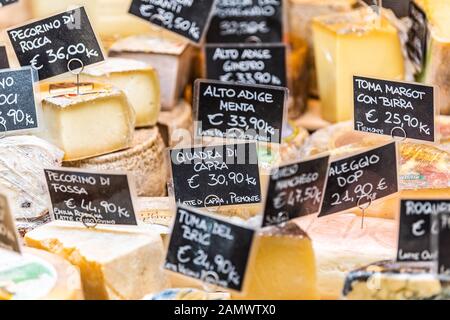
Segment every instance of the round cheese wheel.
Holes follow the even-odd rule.
[[[23,256],[15,253],[3,250],[0,250],[0,300],[83,300],[83,294],[80,276],[78,269],[60,257],[44,251],[28,248],[24,248]]]
[[[147,129],[139,129],[135,131],[131,148],[121,151],[105,155],[74,162],[68,162],[64,164],[65,166],[96,170],[99,171],[117,171],[130,172],[134,179],[138,195],[140,196],[155,197],[165,196],[167,192],[166,187],[167,183],[168,167],[165,155],[165,146],[157,127]]]
[[[165,131],[166,137],[166,144],[169,146],[174,146],[178,143],[183,141],[188,144],[191,144],[191,139],[193,127],[192,108],[190,104],[183,99],[171,110],[165,110],[161,111],[159,116],[158,123],[162,131]]]

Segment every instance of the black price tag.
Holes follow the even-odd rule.
[[[395,13],[397,17],[404,17],[408,15],[409,5],[410,1],[412,0],[382,0],[382,6],[385,8],[391,9]],[[370,6],[378,6],[380,1],[381,0],[363,0],[364,2]]]
[[[233,138],[244,140],[254,140],[271,143],[281,143],[283,126],[288,95],[287,88],[236,84],[205,80],[197,80],[195,84],[194,101],[197,110],[196,115],[195,133],[197,137],[206,137]]]
[[[21,66],[30,66],[39,72],[39,80],[43,80],[69,72],[72,69],[77,69],[81,67],[80,60],[85,67],[105,60],[101,47],[92,27],[84,7],[82,7],[59,14],[25,25],[8,30],[7,32],[17,57]],[[73,59],[79,59],[70,66],[67,64]]]
[[[409,17],[412,22],[412,25],[409,31],[408,36],[408,40],[406,46],[409,57],[421,71],[426,61],[428,42],[429,32],[428,21],[426,13],[412,0],[409,7]]]
[[[355,76],[353,77],[354,94],[354,129],[358,131],[383,135],[394,136],[430,142],[436,142],[435,121],[435,88],[431,86],[427,86],[413,83],[398,82]]]
[[[383,198],[398,192],[398,159],[396,142],[392,142],[383,146],[366,151],[331,163],[328,180],[320,216],[324,216],[336,213],[353,208],[358,207],[364,208],[376,200]]]
[[[175,202],[193,207],[217,207],[231,205],[254,204],[261,202],[261,192],[257,152],[255,143],[245,143],[241,144],[234,144],[178,149],[170,150],[172,174]]]
[[[129,13],[156,25],[178,34],[197,44],[202,42],[203,37],[207,30],[212,12],[214,8],[215,0],[196,0],[174,1],[160,1],[138,0],[133,0],[129,9]]]
[[[137,225],[137,221],[133,204],[133,196],[135,193],[130,190],[131,184],[127,174],[99,173],[72,170],[44,169],[52,207],[52,215],[54,220],[70,222],[82,223],[87,227],[94,227],[98,225]]]
[[[4,132],[9,133],[22,133],[36,130],[39,126],[39,120],[37,108],[38,103],[35,98],[35,84],[36,78],[35,71],[28,67],[17,70],[13,70],[7,69],[0,72],[0,134]]]
[[[178,207],[172,231],[164,268],[167,270],[222,287],[242,292],[242,289],[254,236],[254,230],[239,226],[195,211],[184,207]]]
[[[282,166],[272,171],[267,194],[263,222],[263,226],[279,224],[298,217],[320,212],[323,197],[323,193],[328,176],[329,160],[329,156],[326,156],[318,158]]]
[[[437,236],[439,230],[437,216],[444,212],[450,212],[450,201],[438,200],[432,200],[406,199],[400,201],[400,211],[399,234],[397,256],[397,261],[412,262],[422,262],[435,261],[437,257],[437,248],[433,248],[432,241],[433,237]]]
[[[5,46],[0,46],[0,69],[7,69],[10,67],[9,64],[6,48]]]
[[[20,254],[21,250],[13,217],[10,211],[7,198],[3,195],[0,194],[0,248],[9,250],[14,251]]]
[[[10,5],[11,4],[16,3],[20,0],[0,0],[0,8],[4,6]]]
[[[218,0],[216,6],[207,35],[207,43],[240,43],[249,42],[278,43],[283,42],[283,0],[258,0],[238,1]]]
[[[450,211],[447,210],[447,212],[442,212],[439,216],[439,226],[440,226],[438,238],[438,272],[443,275],[450,276]]]
[[[257,84],[287,87],[286,56],[286,46],[282,44],[269,44],[267,45],[253,44],[248,45],[207,45],[205,49],[206,55],[206,73],[208,79],[218,80],[228,82],[234,82],[246,84]]]

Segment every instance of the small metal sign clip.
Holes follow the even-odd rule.
[[[220,210],[221,206],[220,198],[216,195],[212,194],[212,195],[207,196],[204,201],[204,208],[209,212],[216,212]],[[217,208],[216,209],[213,209],[206,206],[206,203],[208,199],[217,199],[218,205],[217,207],[218,208],[214,207],[212,208]]]
[[[84,213],[83,213],[81,217],[81,221],[86,228],[89,229],[95,229],[98,225],[98,221],[92,214]],[[94,221],[89,221],[89,220],[93,220]]]
[[[219,283],[219,277],[216,272],[212,271],[207,271],[209,272],[205,272],[204,276],[200,279],[203,283],[203,290],[208,293],[214,293],[218,292],[218,288],[217,284]]]
[[[395,127],[391,130],[391,136],[394,141],[399,142],[404,142],[407,138],[407,134],[405,130],[401,127],[397,127],[399,126]],[[401,131],[403,134],[403,136],[397,136],[395,135],[395,131],[397,131],[397,130]],[[399,138],[401,139],[396,139]]]
[[[368,195],[359,198],[357,203],[357,207],[362,211],[362,215],[361,228],[362,230],[364,227],[364,223],[366,210],[372,205],[372,198]],[[363,198],[367,198],[369,200],[367,203],[363,204],[361,202]]]
[[[77,58],[72,58],[74,59],[69,60],[67,64],[67,68],[71,74],[76,75],[77,82],[76,83],[77,91],[77,95],[81,94],[80,93],[80,74],[83,72],[84,68],[84,62]],[[74,62],[79,63],[81,67],[74,69],[71,68],[71,64]]]

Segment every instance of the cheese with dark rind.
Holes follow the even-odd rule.
[[[135,130],[131,147],[124,150],[75,162],[66,162],[65,165],[69,167],[74,167],[99,171],[112,171],[129,172],[134,180],[137,192],[139,196],[154,197],[166,196],[167,192],[167,185],[168,169],[167,158],[165,152],[165,146],[160,135],[157,126],[149,129],[139,129]]]

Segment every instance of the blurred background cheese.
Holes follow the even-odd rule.
[[[319,218],[313,215],[303,217],[295,221],[303,229],[307,232],[312,241],[316,260],[319,294],[322,299],[338,299],[341,295],[347,273],[351,271],[377,261],[393,259],[396,255],[397,240],[396,235],[398,227],[394,220],[366,217],[364,221],[364,228],[361,228],[361,217],[351,214],[336,214]]]
[[[389,218],[393,219],[397,216],[399,205],[399,197],[409,197],[413,196],[422,197],[434,196],[439,197],[447,196],[450,192],[450,152],[440,145],[420,144],[403,141],[400,145],[400,157],[399,184],[401,192],[397,195],[383,201],[373,203],[366,211],[366,215],[371,216]],[[367,134],[354,131],[350,122],[342,122],[318,131],[311,136],[305,143],[300,152],[300,157],[307,157],[329,151],[334,158],[340,157],[369,148],[374,147],[392,138]],[[447,127],[445,118],[440,118],[437,123],[443,123],[442,129]],[[362,210],[354,209],[349,211],[360,214]]]
[[[79,272],[77,268],[58,256],[44,251],[29,248],[25,248],[23,255],[0,249],[0,300],[83,300],[83,291]]]
[[[136,113],[136,127],[146,127],[156,125],[161,107],[159,76],[156,70],[143,62],[129,59],[113,58],[108,58],[105,63],[86,68],[83,73],[82,81],[90,81],[110,84],[122,90],[127,96]]]
[[[314,57],[312,30],[311,23],[313,18],[331,13],[344,12],[349,12],[357,2],[357,0],[289,0],[289,4],[288,15],[290,31],[290,41],[294,48],[300,47],[301,48],[306,47],[308,53],[307,64],[309,85],[308,88],[310,93],[315,96],[318,96],[316,71]]]
[[[415,0],[416,3],[423,8],[426,13],[429,24],[431,38],[429,44],[426,61],[425,68],[419,78],[419,80],[428,84],[439,86],[440,98],[440,106],[442,114],[450,114],[450,67],[448,63],[450,59],[450,1],[442,0]]]
[[[45,215],[48,211],[46,182],[43,173],[43,169],[47,167],[57,167],[61,165],[64,154],[61,150],[46,141],[33,136],[13,136],[0,139],[0,188],[9,195],[11,211],[15,219],[25,221],[32,221]]]
[[[209,292],[191,288],[175,288],[173,289],[168,289],[156,294],[144,297],[144,300],[174,300],[178,301],[185,300],[195,300],[199,301],[204,300],[229,300],[230,298],[229,293],[223,292]]]
[[[158,121],[159,128],[165,142],[168,147],[172,147],[183,143],[189,145],[193,142],[191,140],[193,129],[193,117],[191,104],[183,99],[180,99],[173,109],[161,111]]]
[[[287,300],[318,299],[316,276],[316,264],[314,258],[314,254],[310,238],[300,227],[290,222],[284,225],[277,226],[261,229],[256,236],[252,251],[253,251],[248,267],[242,294],[234,293],[232,295],[233,299],[264,300],[270,299],[275,300]]]
[[[347,13],[337,13],[315,18],[313,22],[314,47],[318,77],[319,89],[322,105],[322,117],[329,122],[335,122],[353,119],[353,75],[359,75],[396,80],[403,80],[405,72],[403,53],[399,36],[397,29],[384,16],[379,23],[378,15],[370,8],[363,8]]]
[[[137,204],[138,208],[138,215],[141,221],[147,224],[157,224],[169,227],[171,226],[174,210],[173,206],[169,197],[140,197]]]
[[[164,255],[162,239],[159,234],[146,231],[108,230],[97,227],[94,231],[81,227],[60,226],[56,221],[36,229],[28,233],[25,238],[26,245],[54,253],[62,257],[80,269],[85,298],[92,300],[100,300],[111,299],[115,300],[140,299],[147,294],[159,292],[167,287],[167,281],[162,270]]]
[[[431,266],[423,266],[405,263],[398,263],[391,261],[381,261],[350,272],[347,276],[345,286],[343,292],[343,297],[348,300],[446,300],[450,299],[450,281],[444,279],[433,273]]]
[[[108,153],[130,147],[135,124],[135,113],[126,96],[123,92],[116,88],[99,84],[93,84],[92,90],[77,95],[73,84],[67,84],[71,91],[65,94],[53,93],[51,89],[55,84],[48,83],[41,85],[43,116],[46,129],[38,135],[59,147],[65,152],[64,161],[70,161],[83,159]]]
[[[191,47],[187,42],[168,37],[163,38],[151,35],[143,35],[139,36],[128,37],[115,42],[110,49],[109,54],[112,57],[118,57],[138,60],[148,64],[157,70],[160,78],[161,88],[161,101],[163,110],[171,109],[175,107],[182,96],[186,86],[190,79],[192,68],[191,64],[193,56],[193,52]]]
[[[74,162],[67,162],[63,165],[70,167],[74,167],[98,171],[110,171],[129,172],[134,179],[137,193],[140,196],[155,197],[167,195],[167,185],[168,169],[167,158],[165,152],[165,146],[157,127],[146,129],[139,129],[135,131],[131,148],[105,155],[95,157]]]

